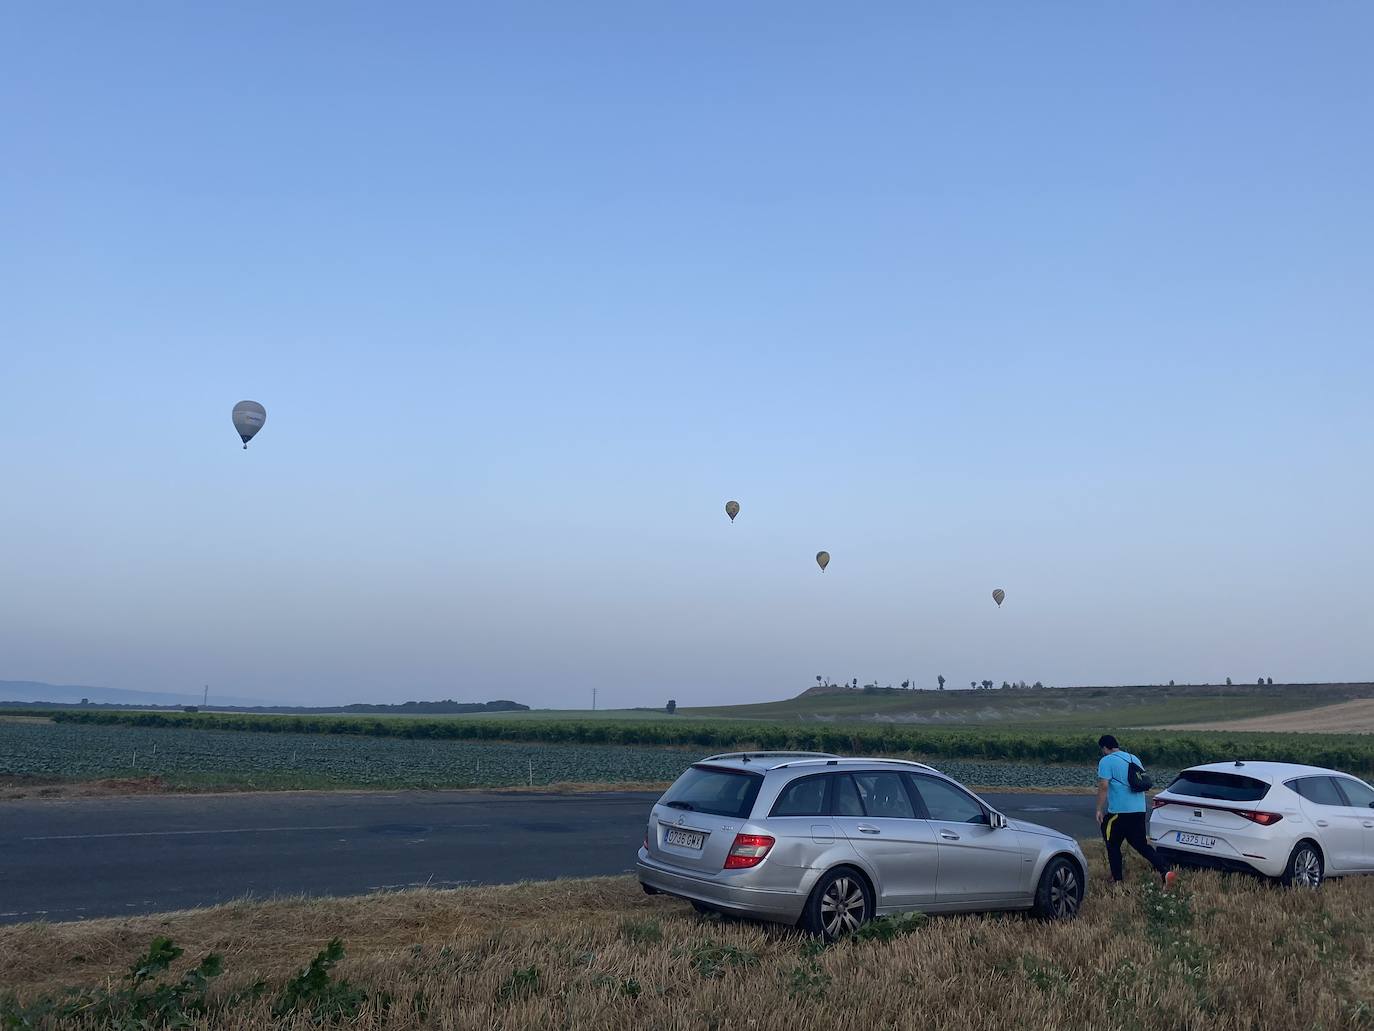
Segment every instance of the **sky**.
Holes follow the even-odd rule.
[[[589,3],[18,4],[5,9],[0,61],[0,677],[301,702],[510,699],[558,707],[693,704],[786,698],[822,677],[868,683],[1038,679],[1050,685],[1374,678],[1374,408],[1372,7],[1361,3],[1045,4]],[[229,422],[241,398],[266,405],[267,426],[244,452]]]

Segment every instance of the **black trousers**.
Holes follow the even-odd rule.
[[[1169,870],[1169,866],[1149,843],[1147,838],[1148,814],[1143,812],[1130,813],[1109,813],[1101,826],[1113,880],[1118,882],[1122,880],[1122,844],[1126,841],[1162,875]]]

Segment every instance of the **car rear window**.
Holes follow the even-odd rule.
[[[827,784],[831,778],[819,775],[802,778],[787,785],[780,794],[770,813],[772,817],[797,816],[819,816],[827,814],[828,810],[826,795]]]
[[[1189,770],[1180,774],[1167,787],[1168,792],[1194,797],[1226,801],[1245,802],[1257,801],[1265,797],[1271,785],[1264,781],[1244,775],[1217,771]]]
[[[693,766],[683,773],[660,800],[661,804],[685,810],[743,819],[750,814],[762,782],[760,775],[707,766]]]
[[[912,819],[916,815],[900,774],[893,772],[864,772],[852,774],[862,801],[866,816],[874,818]]]
[[[1333,806],[1346,806],[1346,801],[1336,786],[1332,778],[1324,776],[1311,776],[1289,782],[1289,786],[1303,798],[1317,804]]]
[[[835,816],[860,817],[865,815],[858,791],[851,776],[847,774],[832,775],[833,785],[832,808]]]

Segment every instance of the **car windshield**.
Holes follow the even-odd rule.
[[[683,773],[660,800],[661,804],[675,808],[743,819],[750,814],[762,781],[760,775],[704,766],[694,766]]]
[[[1252,777],[1224,772],[1200,770],[1187,770],[1177,776],[1167,789],[1170,793],[1208,799],[1242,802],[1259,801],[1269,792],[1270,784]]]

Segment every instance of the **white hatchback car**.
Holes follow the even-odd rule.
[[[1288,884],[1317,888],[1325,877],[1374,872],[1374,788],[1350,775],[1323,768],[1278,762],[1237,761],[1196,766],[1184,771],[1152,800],[1150,838],[1162,857],[1175,864],[1252,871]]]

